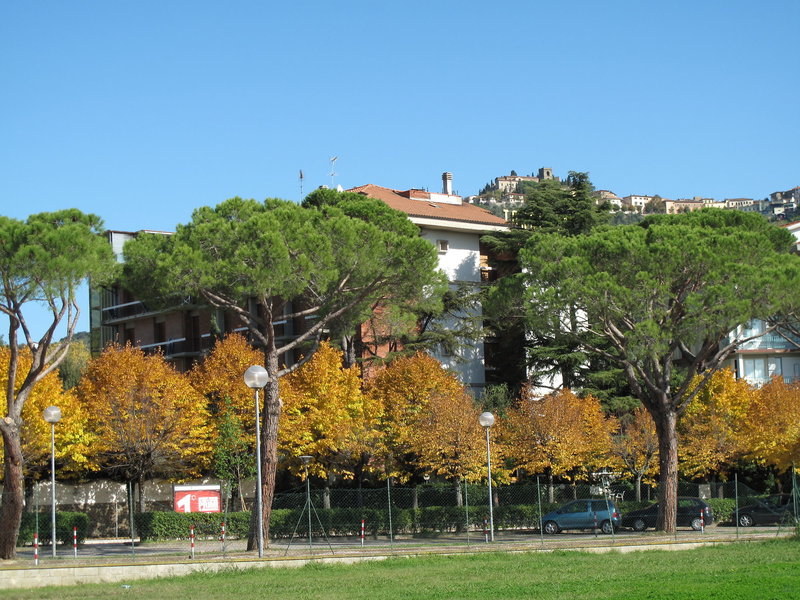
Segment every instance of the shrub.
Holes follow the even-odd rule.
[[[736,500],[733,498],[710,498],[706,500],[713,512],[715,522],[720,523],[733,522],[736,506]],[[740,506],[744,506],[743,505],[740,500]]]
[[[78,512],[56,512],[56,538],[66,546],[73,546],[73,527],[77,528],[77,538],[78,544],[84,544],[89,527],[89,519],[86,514]],[[36,528],[37,517],[36,513],[26,512],[22,516],[17,545],[31,545]],[[49,544],[52,536],[52,521],[50,512],[38,512],[38,529],[40,544]]]

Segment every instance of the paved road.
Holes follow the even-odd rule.
[[[784,527],[757,527],[744,529],[726,526],[711,526],[704,533],[682,528],[674,536],[652,531],[640,533],[624,530],[611,535],[589,532],[565,532],[550,536],[532,532],[497,532],[493,543],[487,543],[481,531],[467,534],[445,534],[433,537],[367,538],[362,544],[359,538],[313,538],[310,546],[306,537],[272,542],[265,552],[266,558],[324,556],[358,553],[375,554],[395,553],[399,554],[501,548],[508,550],[588,548],[659,544],[675,542],[721,542],[739,539],[761,539],[792,534],[794,530]],[[189,541],[131,543],[130,540],[89,540],[78,548],[76,558],[72,547],[57,546],[57,558],[52,558],[52,550],[50,546],[39,548],[39,567],[52,566],[186,560],[190,559],[205,560],[253,559],[256,553],[246,551],[245,540],[230,540],[224,544],[217,539],[195,540],[194,555]],[[34,566],[34,551],[30,546],[18,549],[17,560],[0,563],[0,568]]]

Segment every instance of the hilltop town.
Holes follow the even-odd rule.
[[[594,190],[598,203],[608,203],[610,211],[625,213],[629,216],[628,220],[636,220],[635,215],[659,213],[673,214],[698,210],[705,207],[709,207],[738,210],[759,213],[771,220],[794,220],[800,198],[800,185],[788,190],[771,192],[762,199],[744,198],[731,198],[719,199],[697,196],[686,198],[669,199],[658,194],[632,194],[620,196],[610,189]],[[466,197],[465,201],[485,208],[497,215],[510,219],[516,209],[524,203],[526,186],[547,181],[560,182],[561,178],[553,174],[553,169],[549,167],[541,167],[536,174],[520,175],[512,170],[509,175],[498,176],[490,182],[476,195]]]

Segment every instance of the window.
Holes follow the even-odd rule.
[[[448,240],[437,240],[436,243],[437,249],[440,254],[445,253],[449,250],[449,244]]]
[[[579,501],[566,505],[563,509],[563,513],[570,514],[580,513],[587,512],[587,505],[585,501]]]
[[[154,323],[154,342],[157,343],[166,341],[166,325],[164,321],[158,321]]]
[[[766,358],[744,358],[742,361],[744,378],[753,383],[763,383],[767,381],[772,377],[776,375],[782,375],[782,361],[780,357],[770,357]]]

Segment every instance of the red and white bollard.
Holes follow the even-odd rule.
[[[487,543],[489,542],[488,527],[488,523],[487,519],[483,519],[483,530],[485,538],[485,542]]]
[[[220,540],[224,545],[225,541],[225,524],[223,521],[221,524],[221,533]]]
[[[191,552],[190,556],[193,560],[194,559],[195,555],[195,530],[194,526],[190,526],[190,540]]]
[[[704,512],[702,508],[700,511],[700,520],[701,530],[700,528],[701,533],[704,533],[704,524],[705,526],[704,519]]]
[[[73,549],[74,557],[77,558],[77,528],[75,525],[73,528]]]
[[[36,566],[38,566],[39,562],[39,542],[38,533],[34,533],[34,539],[33,543],[34,547],[34,561]]]
[[[365,534],[365,521],[363,518],[361,521],[360,536],[360,540],[362,548],[364,546]]]

